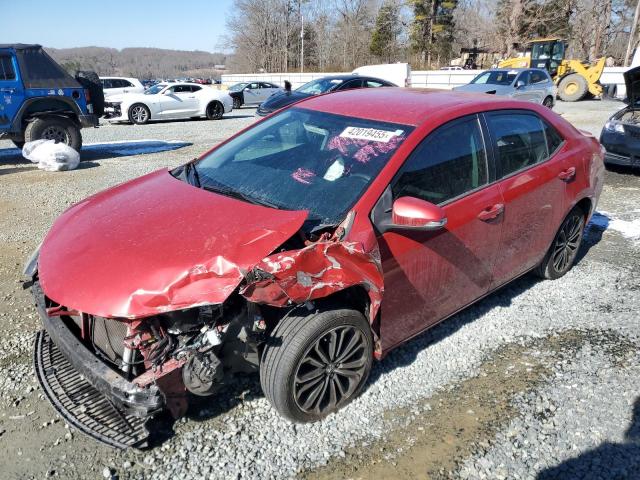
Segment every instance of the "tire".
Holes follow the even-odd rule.
[[[553,97],[549,96],[547,96],[543,101],[542,105],[550,109],[552,109],[554,105],[554,102]]]
[[[24,143],[42,139],[51,139],[56,141],[56,143],[64,143],[80,153],[82,145],[82,138],[79,127],[69,119],[63,117],[49,116],[36,118],[28,124],[25,130],[24,139]]]
[[[359,394],[365,384],[371,369],[373,345],[370,327],[362,313],[351,309],[325,309],[306,315],[285,317],[273,330],[262,354],[260,369],[261,384],[265,395],[280,414],[291,421],[302,423],[318,421],[347,404]],[[342,362],[335,361],[342,355]],[[303,376],[310,377],[300,382]],[[333,344],[333,357],[330,349]]]
[[[242,107],[242,103],[241,99],[237,97],[233,97],[233,107],[234,109],[238,109]]]
[[[12,140],[12,142],[15,146],[16,148],[21,149],[22,149],[25,143],[25,141],[16,140]]]
[[[141,103],[136,103],[129,108],[128,116],[130,121],[135,124],[142,125],[147,123],[150,119],[150,112],[149,108],[145,105]]]
[[[573,73],[566,76],[559,82],[558,89],[558,95],[561,100],[568,102],[573,102],[578,101],[584,98],[588,91],[588,84],[586,79],[582,76],[576,73]]]
[[[224,108],[222,104],[218,101],[213,101],[207,106],[206,111],[206,115],[207,119],[212,120],[218,120],[222,118],[224,114]]]
[[[93,108],[93,112],[96,116],[101,117],[104,115],[104,93],[102,85],[98,76],[94,71],[77,71],[75,78],[80,84],[89,91],[90,97],[90,102]]]
[[[574,263],[581,244],[585,225],[585,214],[582,209],[576,206],[566,217],[560,227],[547,253],[542,261],[535,270],[535,273],[542,278],[554,280],[564,276],[572,267]]]

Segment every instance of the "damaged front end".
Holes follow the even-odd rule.
[[[35,361],[39,379],[50,400],[66,421],[98,440],[116,447],[145,447],[148,443],[154,418],[165,412],[178,419],[187,412],[189,394],[201,396],[214,395],[237,374],[258,371],[262,346],[280,319],[294,308],[304,305],[311,307],[313,302],[357,287],[362,293],[359,306],[369,319],[375,318],[382,294],[382,275],[376,242],[345,241],[346,234],[353,226],[354,214],[349,214],[343,224],[311,235],[299,230],[270,255],[254,263],[251,268],[235,269],[244,273],[233,288],[225,286],[228,296],[220,303],[208,303],[205,294],[195,306],[172,311],[171,299],[182,298],[181,289],[190,290],[190,282],[181,282],[164,304],[159,304],[154,296],[153,305],[158,313],[137,318],[107,318],[82,312],[70,306],[61,305],[45,295],[36,269],[32,267],[34,296],[45,330],[38,336]],[[191,277],[206,292],[207,275]],[[213,274],[208,281],[219,286],[219,277]],[[365,242],[375,247],[366,249]]]

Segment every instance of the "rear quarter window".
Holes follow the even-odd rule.
[[[11,56],[7,55],[0,55],[0,81],[5,80],[15,80],[16,77]]]
[[[549,157],[545,132],[545,127],[541,119],[535,113],[504,112],[506,113],[491,113],[486,116],[494,147],[497,154],[498,172],[502,178],[546,160]]]

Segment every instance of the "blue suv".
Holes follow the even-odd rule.
[[[40,45],[10,44],[0,44],[0,138],[10,138],[19,149],[27,142],[42,139],[51,139],[57,142],[62,142],[79,151],[82,145],[81,129],[87,127],[97,127],[99,117],[103,114],[104,98],[98,76],[93,72],[77,72],[75,79],[49,56]]]

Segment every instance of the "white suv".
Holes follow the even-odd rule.
[[[124,77],[99,77],[102,84],[105,98],[116,95],[127,93],[143,93],[145,89],[141,82],[137,79]]]

